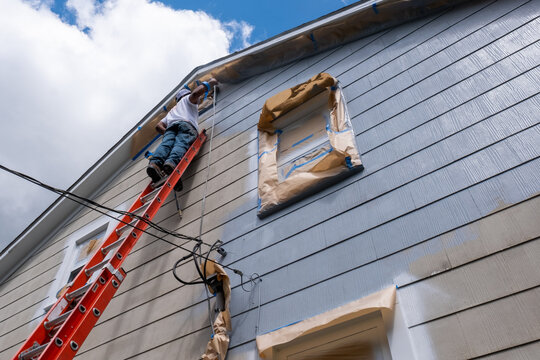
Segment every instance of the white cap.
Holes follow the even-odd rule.
[[[175,98],[177,102],[183,97],[189,94],[191,94],[191,91],[187,89],[183,88],[176,94]]]

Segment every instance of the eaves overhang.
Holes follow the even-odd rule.
[[[95,196],[119,173],[129,164],[131,157],[131,141],[135,134],[169,102],[183,85],[192,83],[196,80],[204,80],[212,76],[217,78],[221,83],[235,83],[270,70],[356,40],[387,28],[437,12],[466,0],[381,0],[379,1],[361,1],[290,30],[247,48],[195,68],[151,110],[67,190],[81,196],[91,198]],[[0,284],[4,282],[13,272],[37,251],[79,211],[81,206],[63,197],[59,197],[0,253]]]

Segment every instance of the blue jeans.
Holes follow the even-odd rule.
[[[185,121],[180,121],[170,126],[165,132],[161,143],[155,151],[150,162],[156,164],[161,167],[167,162],[176,166],[198,136],[196,129],[190,124]]]

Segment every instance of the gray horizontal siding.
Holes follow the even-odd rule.
[[[260,266],[262,258],[261,260],[261,258],[262,256],[258,258],[254,258],[253,255],[249,258],[253,258],[253,263],[255,263]],[[531,122],[528,123],[528,126],[534,126],[535,122],[535,119],[533,118],[532,117]],[[249,239],[252,241],[245,241],[241,244],[244,245],[247,243],[255,242],[257,240],[253,239]],[[525,103],[525,109],[530,109],[531,103]],[[510,101],[507,103],[509,108],[510,107],[514,105],[515,105],[515,103],[513,104],[510,98]],[[171,294],[170,299],[168,297],[167,300],[169,300],[169,301],[173,299],[173,296]],[[501,139],[505,139],[504,134],[501,134]],[[524,87],[527,88],[525,89],[530,88],[530,84],[526,84],[528,85]],[[141,309],[141,313],[146,312],[145,309]],[[476,121],[481,121],[486,120],[481,118]],[[476,143],[476,149],[478,150],[480,148]],[[502,79],[501,82],[504,83],[506,79]],[[466,152],[461,155],[466,156],[467,156]],[[291,256],[294,258],[295,257],[295,253]],[[126,296],[126,299],[129,295],[129,291]],[[529,96],[534,95],[534,91],[531,95],[530,93]],[[233,248],[233,252],[238,249]],[[517,160],[519,161],[523,161],[518,158]],[[479,216],[477,215],[473,215],[472,218],[474,218],[474,216]],[[336,227],[332,227],[332,229],[338,228]],[[150,306],[151,302],[148,302],[149,306]],[[313,240],[313,237],[310,237],[311,240]],[[537,100],[538,99],[534,99],[536,103]],[[475,144],[471,144],[471,146],[474,146]],[[516,112],[516,114],[519,114],[519,112]],[[200,316],[204,317],[204,314]],[[93,352],[89,352],[90,355]],[[160,261],[163,260],[161,257]],[[246,252],[244,248],[243,250],[245,252]],[[170,344],[166,342],[164,342],[167,344]],[[148,355],[148,353],[144,353],[147,355]],[[278,225],[277,228],[280,228]],[[168,345],[163,345],[166,346],[170,346]],[[534,105],[532,106],[536,106],[538,105]],[[536,166],[536,162],[534,165]],[[454,211],[457,209],[453,209]],[[291,239],[287,239],[288,241]],[[274,266],[276,265],[272,265],[270,266]],[[436,154],[439,155],[440,157],[440,154]],[[159,352],[158,350],[155,351]],[[534,79],[534,78],[535,77],[531,78]],[[535,113],[533,112],[532,112],[533,114]],[[287,293],[286,290],[285,293]],[[522,100],[517,100],[520,101]],[[492,165],[494,164],[489,164]],[[410,226],[413,227],[415,226]],[[147,263],[150,264],[152,263]],[[170,315],[173,316],[175,315]]]
[[[539,279],[532,276],[496,289],[488,284],[471,292],[472,284],[481,284],[482,273],[519,279],[520,272],[538,265],[518,259],[538,248],[539,228],[526,218],[527,210],[538,213],[540,128],[537,115],[540,109],[539,84],[538,1],[481,1],[401,26],[224,88],[218,106],[203,232],[207,243],[219,238],[226,241],[229,254],[223,263],[263,275],[261,326],[262,332],[324,311],[393,284],[399,285],[407,320],[421,355],[433,351],[442,358],[458,345],[466,358],[504,351],[527,351],[539,336],[530,328],[527,336],[517,334],[507,341],[484,341],[483,334],[463,345],[468,328],[455,326],[458,316],[472,318],[491,311],[504,311],[506,304],[517,301],[528,306],[535,297]],[[256,125],[260,108],[267,97],[321,72],[326,71],[337,77],[344,88],[366,171],[262,220],[256,219]],[[168,353],[200,354],[208,337],[206,304],[201,289],[180,287],[170,275],[170,267],[186,252],[145,235],[125,263],[129,275],[80,352],[80,358],[161,358]],[[31,289],[45,289],[50,275],[34,278],[41,268],[61,262],[63,245],[70,234],[99,216],[84,210],[0,289],[0,302],[15,315],[0,313],[0,354],[5,354],[31,330],[29,313],[37,307]],[[185,177],[185,189],[180,198],[185,215],[180,223],[173,200],[169,199],[155,220],[165,227],[195,236],[198,230],[208,154],[206,146]],[[234,330],[229,359],[253,359],[257,305],[240,289],[237,277],[232,274]],[[133,163],[96,198],[109,207],[131,202],[146,184],[143,159]],[[436,286],[449,293],[445,303],[419,302]],[[482,236],[467,238],[470,230],[501,228],[489,242]],[[438,328],[446,329],[460,341],[439,346]],[[181,269],[185,277],[195,277],[190,264]],[[503,270],[516,260],[520,265],[508,273]],[[458,304],[451,300],[464,293],[464,300]],[[203,117],[206,127],[212,121],[207,113]]]

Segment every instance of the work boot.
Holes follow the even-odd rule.
[[[163,171],[164,171],[166,175],[170,175],[174,170],[176,166],[172,163],[168,162],[165,162],[164,166],[163,164]]]
[[[150,162],[146,169],[146,171],[148,175],[151,179],[153,183],[156,183],[160,181],[162,177],[162,171],[161,169],[156,163]]]

